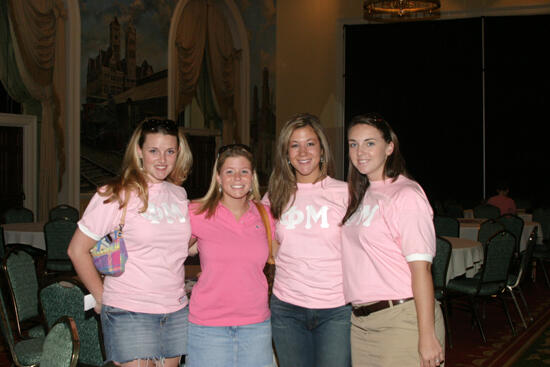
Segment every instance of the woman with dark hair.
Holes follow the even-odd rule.
[[[353,303],[351,334],[352,366],[437,366],[444,361],[444,325],[439,305],[435,304],[431,271],[431,263],[435,253],[435,235],[432,210],[422,188],[408,176],[400,151],[397,137],[387,122],[375,113],[354,117],[348,130],[348,142],[350,162],[348,181],[350,202],[342,222],[344,285],[346,301]]]
[[[269,254],[266,230],[262,218],[258,180],[253,164],[253,156],[248,147],[241,144],[231,144],[220,148],[214,165],[210,187],[206,195],[190,205],[190,214],[193,237],[197,239],[202,271],[200,278],[194,287],[190,302],[189,325],[189,351],[186,361],[187,367],[219,367],[224,366],[271,367],[273,362],[270,312],[268,305],[268,286],[263,270]],[[267,218],[271,227],[274,220]],[[269,210],[262,210],[267,217]]]
[[[278,138],[274,168],[269,183],[267,194],[276,223],[276,235],[280,245],[276,258],[276,271],[271,304],[273,340],[281,367],[346,367],[350,365],[350,318],[351,308],[344,300],[341,259],[341,221],[347,205],[347,192],[346,183],[330,177],[331,156],[328,142],[317,117],[309,114],[299,114],[292,117],[283,127]]]
[[[188,212],[187,192],[180,186],[186,178],[192,162],[192,157],[185,137],[173,120],[149,118],[141,122],[135,130],[126,149],[120,175],[111,183],[99,189],[90,202],[69,245],[68,252],[80,279],[96,300],[95,311],[101,314],[103,336],[107,360],[126,366],[151,366],[156,362],[168,367],[178,367],[181,355],[186,354],[187,341],[188,303],[184,288],[184,262],[188,253],[188,242],[191,235]],[[105,276],[103,281],[94,266],[90,250],[98,240],[118,227],[124,221],[123,232],[128,254],[124,272],[121,276]]]

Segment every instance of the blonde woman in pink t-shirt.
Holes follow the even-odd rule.
[[[273,216],[277,219],[276,234],[280,247],[276,257],[276,272],[271,303],[273,338],[280,367],[348,367],[350,363],[350,318],[351,308],[344,300],[341,260],[341,222],[347,206],[347,184],[329,177],[331,158],[328,142],[317,117],[309,114],[297,114],[283,126],[278,139],[273,171],[269,182],[268,195]]]
[[[268,306],[268,286],[263,270],[269,254],[266,228],[255,202],[260,198],[258,181],[250,148],[241,144],[231,144],[220,148],[215,162],[210,186],[206,196],[190,205],[190,214],[193,237],[197,239],[202,273],[193,289],[190,302],[188,355],[186,359],[186,367],[271,367],[273,362],[270,312]],[[270,227],[274,222],[270,219]]]
[[[408,177],[400,152],[398,138],[386,121],[375,114],[354,117],[348,130],[350,166],[348,179],[350,203],[343,221],[343,261],[345,297],[353,306],[351,334],[352,366],[420,366],[424,367],[439,366],[444,360],[444,326],[440,306],[435,303],[431,271],[431,264],[435,251],[435,233],[432,219],[433,213],[425,194],[419,184]]]
[[[111,183],[99,189],[90,202],[69,245],[68,253],[81,280],[96,300],[95,311],[100,313],[107,361],[112,361],[125,367],[162,365],[166,367],[177,367],[187,348],[188,301],[184,289],[184,262],[188,253],[188,244],[191,232],[188,214],[188,202],[185,189],[180,186],[186,178],[192,163],[192,157],[185,137],[174,121],[150,118],[140,123],[134,132],[126,149],[120,176]],[[128,256],[124,273],[118,277],[106,276],[103,281],[93,265],[90,250],[100,238],[112,232],[120,223],[123,210],[127,210],[123,230]]]

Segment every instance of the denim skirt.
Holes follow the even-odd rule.
[[[273,367],[273,353],[271,337],[271,322],[269,318],[264,322],[239,326],[203,326],[189,322],[189,335],[188,354],[186,358],[186,367]]]
[[[153,314],[128,311],[106,305],[102,305],[101,318],[104,342],[107,361],[112,361],[122,363],[140,359],[161,360],[167,358],[178,357],[185,354],[187,349],[188,317],[189,310],[187,306],[173,313],[161,314]]]

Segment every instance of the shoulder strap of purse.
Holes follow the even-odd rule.
[[[123,207],[123,211],[122,216],[119,223],[119,228],[121,232],[123,228],[125,223],[125,218],[127,210],[128,203]]]
[[[262,219],[262,221],[266,230],[269,252],[269,256],[267,262],[269,264],[275,264],[272,251],[272,240],[271,227],[267,212],[263,204],[254,201],[254,203],[258,209],[259,212]]]

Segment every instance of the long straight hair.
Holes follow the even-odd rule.
[[[148,187],[147,174],[143,169],[143,165],[142,161],[139,157],[138,150],[142,148],[148,134],[160,133],[166,135],[174,136],[177,138],[178,150],[175,163],[174,168],[166,180],[179,186],[185,181],[192,164],[192,155],[186,139],[181,129],[179,129],[174,121],[165,119],[147,118],[140,123],[134,131],[126,148],[121,169],[121,174],[112,181],[102,188],[98,188],[98,194],[107,198],[103,203],[118,202],[120,209],[127,205],[130,198],[129,193],[133,192],[138,196],[142,203],[141,212],[146,212],[148,205]]]
[[[288,149],[291,136],[295,130],[309,126],[313,129],[317,136],[321,147],[320,176],[314,181],[317,182],[323,179],[327,176],[332,173],[332,157],[326,136],[323,131],[318,118],[313,115],[305,113],[301,113],[295,115],[288,120],[283,127],[278,137],[273,171],[270,177],[267,191],[271,205],[270,207],[274,218],[279,219],[287,205],[294,196],[297,189],[296,171],[289,161],[288,154]]]
[[[258,201],[261,199],[257,174],[254,166],[252,154],[249,149],[240,144],[234,144],[220,148],[221,153],[218,154],[214,164],[210,186],[205,196],[196,201],[200,204],[194,213],[199,214],[206,212],[205,216],[207,219],[213,216],[219,203],[223,196],[221,186],[217,180],[217,175],[220,174],[223,165],[228,158],[233,157],[244,157],[249,161],[252,167],[253,174],[251,186],[251,190],[246,199]]]
[[[402,156],[399,147],[399,141],[396,134],[388,123],[380,115],[373,113],[360,115],[353,118],[347,131],[348,135],[352,128],[357,125],[362,124],[371,126],[379,130],[383,138],[386,143],[393,143],[394,146],[392,154],[387,157],[383,169],[383,178],[392,178],[392,182],[396,180],[399,175],[410,177],[406,171],[404,158]],[[357,211],[370,184],[367,175],[360,173],[349,159],[348,179],[347,177],[349,196],[349,202],[347,210],[341,224],[343,224]]]

